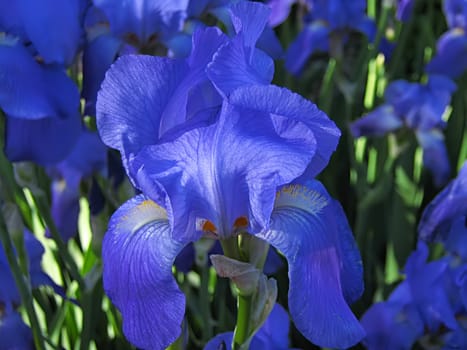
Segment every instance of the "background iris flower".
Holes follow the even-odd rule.
[[[70,153],[64,160],[49,169],[52,178],[51,191],[52,196],[51,205],[51,212],[58,230],[65,242],[77,234],[77,227],[79,211],[80,187],[82,180],[91,177],[93,173],[104,172],[107,167],[107,149],[100,139],[97,133],[83,130],[79,139]]]
[[[418,228],[419,236],[422,240],[444,239],[451,229],[451,225],[458,220],[462,223],[465,219],[467,215],[467,163],[465,163],[459,172],[458,176],[447,185],[435,198],[427,207],[424,211]]]
[[[357,31],[366,35],[371,42],[374,38],[376,28],[374,23],[366,14],[366,1],[362,0],[349,1],[341,0],[307,0],[306,3],[309,13],[304,17],[304,27],[297,37],[289,46],[286,53],[285,62],[287,70],[293,74],[299,74],[310,56],[316,51],[329,51],[334,44],[331,45],[331,37],[332,33],[342,36],[348,31]]]
[[[442,130],[445,126],[445,122],[442,117],[457,86],[449,78],[442,76],[431,76],[426,84],[412,83],[402,80],[392,82],[385,91],[385,103],[356,121],[349,126],[354,137],[367,136],[381,136],[405,127],[413,131],[424,152],[423,157],[424,165],[432,172],[435,183],[439,186],[443,184],[449,179],[450,167]]]

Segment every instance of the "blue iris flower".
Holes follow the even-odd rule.
[[[289,340],[288,336],[290,323],[288,315],[285,309],[279,304],[275,304],[269,316],[263,325],[254,336],[249,347],[252,349],[277,350],[288,350],[289,348],[288,344]],[[216,350],[221,349],[226,350],[230,350],[233,337],[233,332],[226,332],[218,335],[209,341],[204,348],[204,350]]]
[[[443,241],[455,226],[460,225],[460,228],[464,224],[467,216],[467,163],[465,163],[459,172],[458,176],[445,187],[426,208],[423,213],[418,229],[419,237],[424,240],[428,240],[439,239]]]
[[[231,39],[212,27],[194,32],[192,53],[186,60],[138,56],[122,57],[109,71],[98,95],[97,124],[104,143],[120,151],[126,170],[134,185],[144,193],[124,203],[113,215],[103,242],[104,288],[123,316],[123,330],[128,339],[139,348],[163,349],[178,337],[185,310],[185,298],[172,276],[172,266],[176,257],[186,245],[205,236],[222,240],[246,231],[269,243],[283,253],[289,264],[289,306],[294,324],[312,342],[325,346],[342,348],[357,343],[363,336],[363,330],[347,304],[360,296],[363,288],[361,259],[343,210],[318,181],[310,180],[325,167],[337,144],[340,133],[333,122],[313,104],[288,90],[269,85],[273,74],[272,59],[254,46],[267,22],[269,10],[261,4],[245,2],[232,8],[232,22],[237,34]]]
[[[366,16],[366,1],[362,0],[347,1],[345,0],[307,0],[307,4],[310,9],[309,13],[305,20],[304,28],[292,43],[287,50],[285,60],[286,67],[292,74],[299,74],[309,57],[316,51],[328,51],[330,48],[329,37],[332,32],[351,30],[362,32],[367,36],[369,40],[373,40],[376,30],[374,22]]]
[[[439,186],[445,183],[449,177],[450,169],[442,128],[446,127],[442,117],[450,101],[451,95],[457,87],[450,79],[443,76],[431,76],[426,84],[411,83],[403,80],[392,82],[387,88],[385,94],[386,103],[351,124],[350,128],[354,137],[367,136],[381,136],[405,127],[413,131],[424,152],[423,157],[424,164],[433,174],[435,183]]]
[[[79,100],[79,93],[75,84],[67,75],[65,70],[74,60],[79,49],[82,37],[81,19],[84,9],[83,1],[74,0],[65,2],[53,0],[39,2],[26,0],[12,2],[1,0],[0,5],[0,34],[0,83],[2,87],[0,94],[0,107],[6,115],[5,153],[11,161],[31,160],[43,164],[49,164],[59,161],[70,151],[77,139],[80,131]]]

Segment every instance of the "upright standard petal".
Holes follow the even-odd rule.
[[[222,95],[227,96],[237,87],[253,84],[269,84],[272,80],[274,72],[274,63],[271,57],[262,51],[255,48],[256,43],[263,32],[265,28],[270,11],[268,7],[262,4],[254,2],[240,2],[230,7],[230,15],[236,36],[222,47],[218,51],[214,57],[213,62],[208,65],[208,76]]]
[[[106,73],[106,77],[98,94],[97,105],[97,126],[102,139],[108,146],[119,150],[122,154],[138,151],[142,146],[156,143],[160,136],[160,118],[166,105],[176,89],[179,83],[187,73],[188,67],[183,61],[157,57],[145,56],[126,55],[119,58]]]
[[[274,62],[269,56],[260,50],[252,48],[252,54],[250,60],[248,51],[243,42],[243,37],[239,36],[233,39],[228,43],[221,47],[214,57],[213,61],[209,64],[207,72],[208,76],[222,95],[227,96],[237,88],[250,85],[268,85],[272,80],[274,73]]]
[[[254,47],[266,25],[271,11],[266,5],[256,2],[244,1],[246,2],[239,2],[236,4],[231,6],[230,11],[232,23],[237,34],[242,33],[245,46],[250,49]]]
[[[348,224],[343,225],[346,219],[337,202],[332,199],[319,182],[313,181],[306,185],[294,184],[283,187],[278,193],[270,225],[271,229],[258,235],[274,246],[284,254],[289,264],[289,309],[293,320],[298,330],[314,343],[321,346],[336,348],[347,348],[359,342],[365,334],[363,329],[347,304],[348,300],[354,300],[363,292],[363,270],[360,256]]]
[[[307,168],[306,175],[309,177],[314,177],[323,170],[328,163],[332,153],[335,151],[340,137],[340,131],[335,124],[325,113],[320,110],[311,102],[285,88],[281,88],[276,86],[257,86],[259,85],[240,88],[233,92],[229,99],[230,103],[238,108],[260,111],[268,113],[275,126],[276,131],[281,137],[294,139],[295,138],[300,139],[308,137],[307,134],[311,133],[316,141],[317,146],[315,155]]]
[[[171,238],[171,229],[164,210],[153,202],[144,196],[140,195],[126,202],[114,213],[110,221],[108,230],[104,238],[102,251],[104,268],[103,273],[104,289],[112,301],[122,313],[124,334],[135,346],[145,349],[164,349],[176,340],[181,331],[181,325],[185,310],[185,297],[178,287],[172,273],[172,267],[174,260],[185,244]]]
[[[98,94],[97,107],[97,125],[103,141],[109,146],[117,149],[121,152],[125,162],[129,154],[138,152],[143,146],[156,144],[163,135],[175,127],[185,122],[204,109],[210,109],[217,104],[221,105],[213,94],[215,87],[206,86],[207,80],[205,69],[213,54],[226,38],[218,29],[208,28],[194,33],[193,38],[193,50],[188,60],[172,59],[158,57],[129,55],[120,57],[107,73],[101,89]],[[192,95],[203,101],[206,105],[198,105],[193,108]]]
[[[316,151],[316,142],[312,134],[302,127],[301,132],[286,138],[287,132],[293,126],[284,126],[284,137],[276,132],[275,126],[268,111],[232,105],[225,101],[219,121],[208,127],[194,129],[185,133],[173,141],[145,148],[135,159],[133,173],[138,175],[137,182],[141,185],[144,192],[158,200],[158,186],[162,186],[169,199],[173,217],[174,233],[196,238],[195,227],[202,228],[204,222],[211,222],[205,227],[216,228],[215,233],[223,238],[231,235],[240,217],[242,222],[247,221],[252,232],[257,232],[267,225],[272,208],[277,187],[291,181],[303,173]]]

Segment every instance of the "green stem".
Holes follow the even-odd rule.
[[[334,76],[336,71],[336,66],[337,62],[333,57],[329,61],[324,77],[322,87],[320,92],[319,101],[319,105],[322,110],[328,113],[330,112],[330,106],[332,98],[333,92],[332,88]]]
[[[201,267],[201,276],[200,295],[201,313],[202,319],[204,324],[202,330],[203,342],[207,342],[211,339],[213,335],[212,330],[212,321],[210,309],[209,290],[209,278],[210,280],[209,271],[209,267],[206,263],[205,265]]]
[[[238,306],[237,321],[234,333],[232,348],[234,350],[246,350],[249,348],[250,338],[250,320],[251,316],[252,300],[253,296],[251,295],[246,296],[239,293],[238,298],[237,296]]]
[[[12,241],[7,231],[3,216],[0,213],[0,239],[5,251],[6,256],[10,267],[23,304],[26,310],[33,334],[34,343],[37,350],[42,350],[46,348],[41,334],[40,327],[34,308],[31,292],[23,276],[15,255]]]
[[[238,240],[237,236],[231,236],[231,237],[221,240],[220,241],[225,257],[226,256],[233,259],[240,260],[240,255],[238,245]]]

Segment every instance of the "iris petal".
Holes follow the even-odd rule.
[[[97,125],[103,141],[109,146],[124,152],[133,152],[139,149],[144,145],[156,143],[160,135],[160,118],[166,105],[171,97],[178,84],[187,73],[188,68],[184,61],[156,57],[127,55],[120,57],[107,73],[101,89],[98,94],[97,107]]]
[[[193,50],[188,60],[162,58],[158,57],[129,55],[120,57],[107,73],[98,96],[97,107],[97,124],[101,136],[105,144],[121,151],[125,162],[131,153],[135,153],[145,146],[157,143],[164,134],[194,116],[187,113],[195,114],[203,107],[194,108],[189,104],[191,95],[204,94],[208,100],[206,108],[210,108],[217,103],[215,96],[208,95],[215,89],[206,85],[207,78],[204,71],[214,52],[225,41],[225,36],[217,29],[209,28],[195,33],[193,37]],[[194,91],[198,86],[200,91]],[[187,103],[190,107],[187,111]]]
[[[178,287],[171,270],[174,260],[185,244],[179,241],[173,240],[170,235],[170,226],[166,218],[164,210],[144,196],[140,195],[128,201],[115,212],[110,221],[108,230],[103,240],[103,256],[104,268],[103,273],[104,289],[112,301],[121,311],[123,318],[123,330],[127,338],[136,346],[147,349],[163,349],[175,341],[181,331],[181,325],[185,309],[185,297]]]
[[[449,231],[442,226],[450,223],[453,219],[457,218],[461,215],[465,215],[467,211],[467,163],[465,163],[461,169],[456,179],[455,179],[446,186],[425,209],[422,215],[418,229],[420,238],[424,240],[430,240],[436,238],[440,238],[436,235]]]
[[[272,59],[263,52],[253,48],[252,53],[253,56],[251,60],[249,59],[247,49],[244,44],[243,38],[240,35],[218,50],[212,62],[208,67],[208,76],[215,85],[221,94],[228,96],[234,90],[239,87],[254,84],[269,84],[272,79],[274,71],[274,63]]]
[[[287,185],[278,194],[270,225],[271,229],[258,235],[274,246],[284,254],[289,264],[289,308],[293,320],[299,331],[315,344],[322,346],[336,348],[346,348],[359,342],[364,337],[364,331],[347,304],[345,294],[353,299],[363,291],[361,260],[355,244],[342,243],[343,236],[347,242],[351,240],[352,235],[348,228],[336,222],[336,217],[343,215],[341,210],[335,211],[336,204],[317,181],[307,183],[307,187],[300,185]],[[346,293],[343,288],[355,290]],[[344,268],[348,263],[353,268]],[[339,221],[346,220],[341,217]]]
[[[82,129],[80,117],[77,115],[66,119],[52,118],[45,118],[37,120],[29,120],[13,118],[6,118],[5,154],[12,161],[33,161],[43,165],[49,165],[60,161],[67,156],[74,146],[78,139]]]
[[[454,79],[460,76],[467,68],[467,62],[461,58],[467,54],[467,36],[463,30],[453,29],[443,34],[439,39],[437,43],[437,52],[436,54],[426,67],[426,71],[431,74],[436,74],[445,75]]]
[[[37,50],[47,63],[57,63],[66,66],[71,64],[77,52],[81,37],[84,33],[81,24],[81,7],[80,0],[70,0],[66,1],[56,0],[43,0],[39,2],[34,0],[18,0],[18,7],[27,34]]]
[[[86,100],[85,111],[86,115],[96,116],[95,105],[98,91],[105,76],[105,73],[114,61],[117,55],[119,49],[122,44],[119,40],[110,34],[106,33],[95,38],[86,45],[83,55],[83,84],[82,97]]]
[[[35,348],[34,345],[32,333],[30,328],[26,326],[21,317],[18,313],[12,311],[0,318],[0,339],[2,339],[2,343],[1,345],[2,349],[13,349],[32,350]]]
[[[255,2],[240,2],[231,6],[231,15],[232,23],[237,34],[241,33],[246,47],[250,49],[255,47],[255,45],[264,29],[267,23],[271,10],[263,4]]]
[[[38,119],[48,117],[70,118],[77,115],[79,104],[79,94],[76,86],[63,70],[52,68],[47,68],[37,63],[26,49],[19,45],[0,45],[0,83],[2,87],[0,94],[0,106],[6,114],[12,117],[30,119]],[[60,90],[60,94],[55,93]]]
[[[328,163],[331,155],[336,148],[340,135],[340,131],[336,126],[333,121],[328,118],[325,113],[318,109],[314,104],[297,94],[293,93],[289,90],[275,86],[257,86],[259,85],[240,88],[234,91],[229,98],[230,103],[238,107],[265,112],[269,114],[275,125],[277,131],[280,136],[285,138],[298,139],[309,137],[308,134],[311,133],[316,141],[317,145],[316,152],[306,172],[307,177],[315,177]],[[282,126],[287,126],[282,130],[280,130]]]

